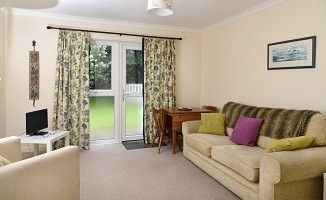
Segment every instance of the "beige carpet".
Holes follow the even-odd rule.
[[[145,200],[149,199],[162,200],[219,200],[228,200],[239,199],[238,197],[198,168],[192,163],[183,157],[182,152],[179,152],[173,155],[171,149],[171,145],[163,147],[161,154],[157,154],[157,148],[150,148],[130,150],[126,150],[122,144],[111,144],[107,145],[93,145],[89,151],[81,150],[80,158],[81,178],[81,200]]]

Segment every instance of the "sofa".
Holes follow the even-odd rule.
[[[21,146],[20,137],[7,137],[0,139],[0,155],[10,161],[10,164],[0,167],[0,200],[45,200],[76,200],[80,199],[80,182],[79,159],[79,151],[78,147],[68,146],[54,151],[30,158],[22,160]]]
[[[263,200],[276,199],[315,200],[323,198],[323,175],[326,171],[326,115],[319,113],[314,113],[307,122],[306,126],[304,130],[304,134],[315,138],[308,148],[289,151],[283,151],[266,153],[266,148],[274,142],[283,139],[259,135],[255,146],[238,145],[230,140],[234,127],[230,127],[229,119],[235,116],[239,117],[243,115],[247,109],[252,110],[249,117],[257,117],[258,114],[253,111],[260,110],[262,108],[230,102],[228,102],[235,106],[231,111],[225,108],[225,104],[221,112],[226,114],[225,128],[226,130],[226,135],[217,135],[197,132],[202,121],[187,121],[182,124],[182,132],[184,137],[183,144],[183,152],[184,156],[208,174],[242,199],[258,199]],[[271,124],[280,122],[278,118],[269,116],[269,120],[262,122]],[[297,119],[295,117],[290,120],[285,119],[284,123],[291,123]],[[241,105],[244,109],[239,109],[235,107]],[[282,112],[290,111],[283,108]],[[273,108],[267,108],[273,112]],[[264,119],[264,115],[259,117]]]

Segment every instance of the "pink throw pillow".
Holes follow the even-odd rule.
[[[258,138],[258,134],[263,120],[259,118],[253,118],[242,116],[237,120],[237,122],[233,130],[230,140],[237,144],[249,146],[255,146]]]

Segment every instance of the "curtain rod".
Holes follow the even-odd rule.
[[[122,36],[123,35],[129,36],[144,37],[154,38],[167,39],[178,40],[182,40],[182,38],[167,37],[155,36],[148,35],[134,34],[118,32],[100,31],[86,29],[68,28],[61,27],[47,26],[47,29],[56,29],[63,30],[80,31],[91,32],[96,33],[113,34]]]

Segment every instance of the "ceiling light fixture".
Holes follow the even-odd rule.
[[[173,0],[148,0],[147,13],[152,14],[150,15],[163,16],[168,16],[173,14],[172,8],[173,4]]]

